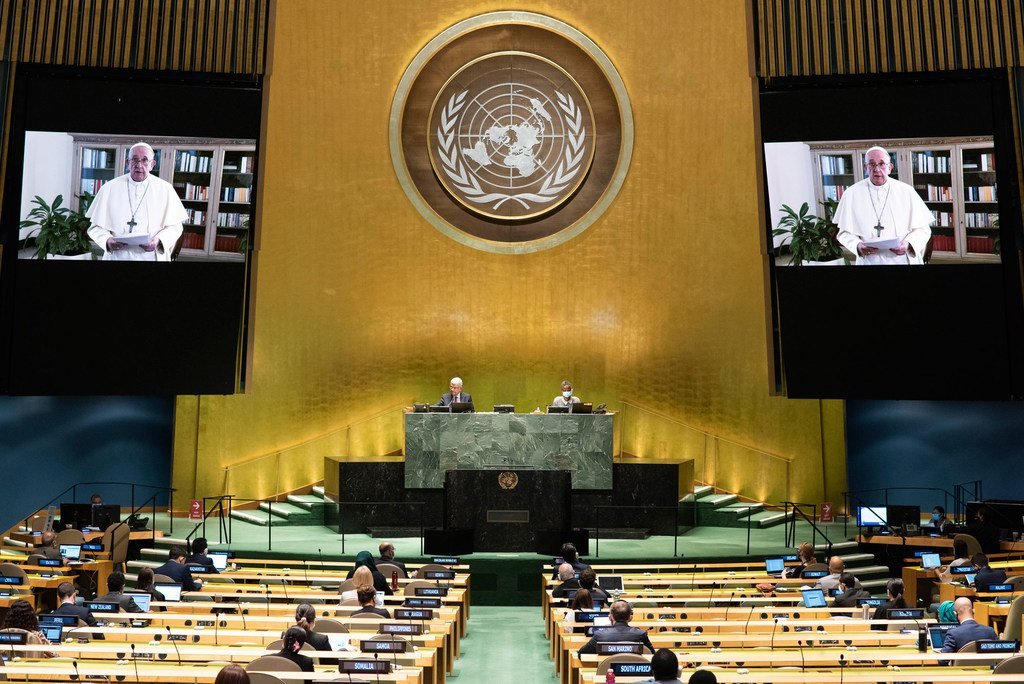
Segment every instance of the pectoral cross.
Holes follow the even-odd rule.
[[[132,233],[134,228],[137,224],[133,216],[127,223],[127,224],[129,228],[129,232]]]
[[[880,237],[883,227],[879,222],[874,228],[876,231],[876,237]]]

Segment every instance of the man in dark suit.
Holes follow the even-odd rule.
[[[214,566],[212,559],[207,556],[208,542],[204,537],[197,537],[192,544],[193,553],[185,560],[185,564],[201,565],[207,568],[207,572],[212,573],[219,573]]]
[[[606,628],[595,628],[593,637],[578,651],[579,655],[590,653],[596,653],[598,643],[618,642],[635,642],[643,644],[653,655],[654,650],[649,638],[648,633],[644,630],[630,626],[628,622],[632,616],[632,609],[626,601],[615,601],[610,608],[610,617],[612,625]]]
[[[202,583],[202,579],[194,579],[184,564],[186,553],[183,547],[175,545],[170,548],[168,561],[159,567],[154,569],[154,573],[158,575],[164,575],[172,579],[174,582],[181,583],[184,591],[197,591],[201,589]]]
[[[859,599],[871,597],[870,593],[860,587],[857,579],[852,573],[844,572],[840,576],[840,580],[838,588],[842,592],[836,596],[833,603],[834,607],[848,608],[857,607]]]
[[[596,609],[598,602],[604,605],[609,604],[609,595],[603,588],[597,585],[597,578],[596,573],[592,568],[588,566],[579,573],[579,587],[587,589],[591,593],[591,597]]]
[[[109,575],[107,582],[108,593],[95,599],[96,602],[117,603],[123,611],[133,613],[140,613],[144,611],[137,605],[132,597],[123,593],[125,582],[125,576],[120,572],[114,572]]]
[[[463,382],[461,378],[457,377],[453,377],[450,382],[450,391],[442,395],[438,405],[441,406],[449,406],[453,403],[469,403],[472,407],[473,401],[471,395],[463,391]]]
[[[1004,584],[1007,580],[1007,576],[1004,570],[991,568],[987,556],[982,553],[977,553],[972,558],[972,563],[977,569],[977,571],[973,585],[982,591],[990,585],[997,584]]]
[[[387,563],[396,566],[401,571],[403,576],[408,577],[408,572],[404,563],[395,560],[395,548],[393,543],[386,541],[379,544],[379,552],[380,556],[376,559],[376,564]]]
[[[579,590],[580,584],[576,577],[576,573],[572,566],[568,563],[562,563],[558,569],[558,578],[561,582],[552,592],[553,598],[565,598],[567,590]]]
[[[941,652],[948,653],[958,652],[963,646],[971,642],[981,640],[994,640],[998,638],[992,627],[981,625],[974,620],[974,614],[973,605],[969,597],[958,597],[954,603],[954,611],[960,624],[956,627],[949,630],[946,634]]]
[[[97,622],[91,611],[84,607],[76,605],[77,591],[73,585],[69,582],[62,582],[57,589],[57,594],[60,604],[54,612],[55,614],[68,615],[72,615],[83,621],[89,626],[96,626]]]

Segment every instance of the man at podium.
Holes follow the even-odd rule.
[[[562,407],[581,403],[580,397],[574,396],[571,382],[567,380],[563,380],[561,384],[561,393],[553,399],[552,405]]]
[[[454,403],[466,403],[472,405],[473,401],[471,395],[463,391],[463,380],[459,377],[453,377],[450,382],[450,390],[442,395],[437,405],[442,406],[449,406]]]

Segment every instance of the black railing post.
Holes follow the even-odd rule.
[[[272,503],[270,499],[267,499],[268,507],[267,514],[268,512],[267,528],[268,526],[268,551],[272,550]]]
[[[424,555],[424,506],[421,502],[419,505],[420,533],[421,551],[421,555]]]
[[[678,522],[679,508],[678,503],[673,507],[674,517],[674,557],[679,557],[678,550],[679,520]]]
[[[596,506],[595,509],[596,514],[595,521],[595,557],[599,557],[600,524],[600,512],[601,506]]]
[[[747,509],[747,537],[746,552],[748,556],[750,553],[751,529],[751,513],[752,507],[748,505]]]

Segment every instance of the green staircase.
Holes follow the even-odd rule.
[[[231,517],[236,520],[264,527],[269,526],[277,527],[281,526],[322,525],[325,521],[325,511],[332,502],[325,496],[323,487],[315,486],[309,494],[294,494],[286,496],[286,501],[270,503],[266,502],[260,504],[259,509],[253,510],[232,510]]]
[[[692,494],[686,495],[682,500],[683,508],[695,508],[695,522],[699,526],[738,528],[746,528],[748,524],[755,529],[764,529],[783,524],[788,518],[784,512],[767,510],[763,503],[751,502],[740,502],[736,494],[719,494],[710,486],[696,486]]]

